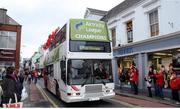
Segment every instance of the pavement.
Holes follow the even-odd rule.
[[[42,108],[47,107],[45,108],[49,107],[53,107],[50,103],[44,96],[40,89],[35,85],[37,84],[31,83],[30,85],[25,83],[24,86],[26,89],[27,94],[28,92],[28,96],[25,100],[21,101],[23,102],[23,107],[27,107],[25,108],[31,107],[35,107]]]
[[[129,91],[125,91],[118,89],[115,90],[116,95],[117,95],[121,96],[119,100],[121,100],[128,103],[138,106],[147,107],[180,107],[180,105],[175,104],[175,101],[171,100],[170,98],[166,98],[162,99],[157,97],[149,97],[145,95],[147,94],[143,94],[139,93],[138,95],[131,94],[133,93]]]
[[[155,97],[151,98],[146,96],[145,94],[141,94],[141,93],[137,95],[131,94],[131,92],[123,91],[119,89],[116,89],[115,92],[116,92],[116,96],[112,99],[119,101],[124,104],[129,104],[126,106],[133,107],[180,107],[180,105],[175,104],[171,99],[166,99],[168,98],[162,99],[164,100]],[[35,107],[40,108],[55,107],[59,107],[52,101],[48,97],[48,96],[38,84],[31,83],[30,85],[26,83],[25,82],[24,86],[26,89],[27,94],[28,92],[28,96],[25,100],[21,101],[23,102],[23,107],[30,108]],[[129,106],[130,105],[132,106]]]

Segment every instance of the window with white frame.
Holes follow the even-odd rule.
[[[127,39],[128,44],[129,43],[133,42],[133,25],[132,20],[126,23]]]
[[[116,43],[116,28],[112,28],[114,29],[111,29],[112,41],[112,46],[115,47]]]
[[[0,31],[0,48],[7,48],[16,49],[16,32],[8,31]]]
[[[158,10],[155,10],[149,13],[150,30],[151,37],[159,35],[159,27],[158,14]]]

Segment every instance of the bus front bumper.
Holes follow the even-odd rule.
[[[91,93],[85,94],[82,96],[70,96],[66,98],[65,102],[70,103],[75,102],[90,101],[96,101],[104,99],[109,99],[114,97],[115,95],[115,93],[113,92],[111,93],[106,94],[102,93],[97,93],[95,94]],[[92,96],[95,95],[97,96]]]

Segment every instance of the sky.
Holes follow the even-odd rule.
[[[52,33],[57,27],[61,27],[71,18],[83,18],[87,7],[92,8],[103,10],[107,11],[111,9],[115,6],[122,2],[124,0],[0,0],[0,8],[4,8],[8,10],[7,14],[11,17],[21,25],[22,25],[21,38],[21,56],[24,58],[30,58],[33,54],[34,52],[38,50],[38,47],[46,42],[48,35]]]

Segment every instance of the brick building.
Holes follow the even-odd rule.
[[[14,66],[19,69],[20,55],[21,38],[21,28],[22,26],[9,16],[7,14],[7,9],[0,8],[0,70],[4,68],[4,67],[13,66]]]

